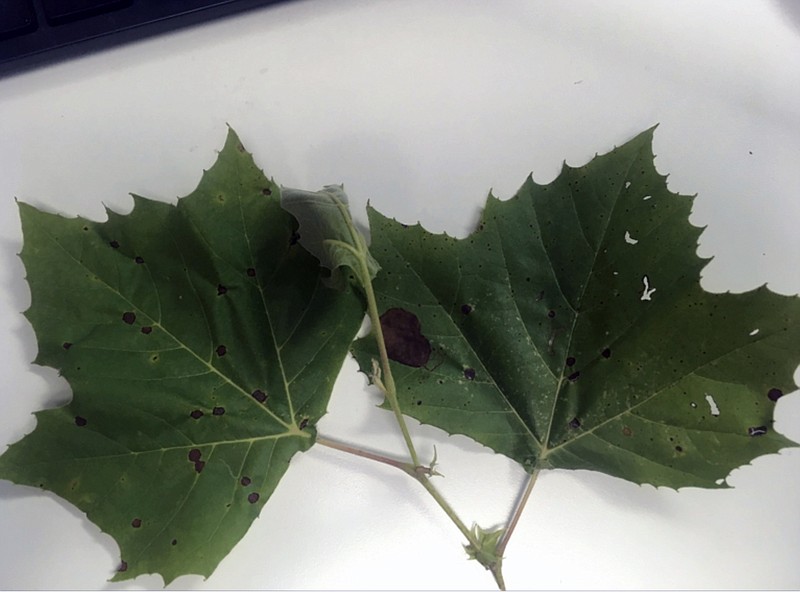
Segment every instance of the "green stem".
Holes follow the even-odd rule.
[[[509,540],[515,529],[537,480],[539,469],[535,469],[528,477],[524,490],[517,502],[507,526],[497,545],[496,550],[498,557],[502,557]]]

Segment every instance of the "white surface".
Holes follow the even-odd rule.
[[[34,429],[33,410],[65,400],[68,386],[53,371],[30,366],[36,350],[33,333],[20,313],[30,302],[18,253],[22,243],[14,196],[49,210],[103,219],[102,203],[127,212],[132,192],[168,200],[191,191],[223,142],[228,121],[264,168],[282,184],[311,189],[344,181],[359,219],[368,198],[385,213],[463,236],[470,228],[489,188],[504,199],[513,193],[531,170],[539,182],[552,180],[564,159],[577,166],[659,121],[655,138],[656,162],[675,192],[698,193],[692,222],[707,226],[699,252],[716,257],[703,274],[707,289],[743,291],[767,282],[782,294],[800,292],[800,2],[784,1],[555,2],[307,1],[287,4],[0,81],[0,362],[2,369],[0,448]],[[658,490],[587,472],[544,473],[507,551],[505,581],[513,588],[800,588],[800,451],[794,448],[733,472],[730,491]],[[418,486],[399,472],[318,447],[297,458],[260,518],[211,578],[182,577],[173,588],[492,588],[490,575],[464,558],[459,534]],[[0,588],[153,588],[162,582],[152,575],[121,585],[104,583],[118,563],[117,545],[57,498],[0,481]],[[487,526],[505,519],[524,475],[508,461],[460,437],[449,438],[435,429],[413,429],[426,457],[436,443],[445,478],[438,482],[464,519]],[[402,454],[402,444],[388,413],[372,408],[377,399],[347,362],[320,432],[380,451]],[[776,428],[800,440],[800,395],[778,402]]]

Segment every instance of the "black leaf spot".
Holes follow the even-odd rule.
[[[118,249],[120,245],[118,241],[114,240],[113,240],[109,242],[109,244],[110,246],[115,249]]]
[[[200,460],[202,455],[202,452],[198,449],[193,449],[189,451],[188,456],[188,460],[192,462],[196,462]]]
[[[127,562],[123,560],[120,564],[117,569],[118,572],[123,572],[127,571],[128,567],[128,566]]]
[[[299,233],[295,231],[290,237],[290,246],[292,246],[298,243],[301,237]]]
[[[80,416],[76,416],[74,420],[76,426],[81,427],[82,427],[86,426],[88,422],[87,421],[84,417]]]
[[[194,463],[194,468],[197,473],[201,473],[206,463],[204,461],[200,460]]]
[[[675,446],[675,450],[678,452],[683,452],[683,448],[682,447],[678,445],[679,446]]]
[[[255,277],[256,275],[256,271],[254,268],[250,267],[251,268],[247,268],[246,273],[249,277]]]
[[[174,546],[177,545],[177,539],[172,539],[171,544],[172,545]]]
[[[133,528],[137,528],[141,527],[142,523],[142,520],[139,518],[134,518],[131,523],[131,525]]]
[[[250,485],[252,481],[251,480],[248,476],[242,476],[240,480],[240,482],[242,486],[246,486]]]
[[[471,368],[466,368],[464,371],[464,375],[467,380],[474,380],[476,375],[475,369]]]
[[[201,410],[197,409],[195,409],[190,413],[190,417],[191,417],[196,420],[203,416],[204,414]]]
[[[68,350],[72,347],[73,344],[69,342],[64,342],[62,345],[63,349]]]
[[[221,357],[227,354],[227,349],[225,345],[220,345],[215,349],[217,356]]]
[[[272,194],[271,189],[267,187],[262,189],[262,194],[266,196],[268,196]]]
[[[770,400],[774,402],[776,401],[783,396],[783,392],[780,389],[776,388],[772,388],[768,391],[767,395],[769,399]]]
[[[581,427],[581,421],[576,417],[576,418],[571,419],[568,425],[571,429],[577,429]]]
[[[467,315],[471,313],[472,311],[472,306],[468,304],[462,304],[461,309],[462,314]]]
[[[131,325],[135,322],[136,318],[136,316],[134,312],[128,311],[122,315],[122,320],[127,324]]]
[[[150,326],[143,326],[141,329],[141,333],[147,335],[151,334],[152,332],[152,327]]]
[[[566,360],[566,365],[567,367],[571,367],[575,365],[576,361],[576,359],[575,358],[570,356]]]
[[[423,367],[431,356],[431,346],[429,341],[421,332],[421,326],[418,317],[412,313],[402,308],[391,308],[379,317],[389,358],[397,362],[414,367]]]
[[[610,348],[605,348],[601,353],[602,356],[607,359],[611,357],[611,352]]]
[[[552,319],[553,318],[556,316],[556,312],[553,310],[549,310],[547,316]]]
[[[423,400],[417,400],[416,403],[416,405],[421,406],[423,402],[421,401]]]
[[[267,396],[265,392],[259,389],[255,389],[251,394],[252,397],[256,400],[261,403],[263,403],[267,400]]]
[[[136,264],[142,264],[144,263],[144,259],[140,256],[136,256],[134,260]]]
[[[308,424],[308,418],[304,418],[300,421],[299,425],[299,429],[304,429]]]
[[[755,436],[761,436],[766,434],[769,429],[765,426],[756,426],[748,428],[748,435],[752,437]]]
[[[221,284],[218,284],[217,289],[217,295],[222,295],[226,294],[228,290],[227,287]]]
[[[214,407],[212,411],[212,415],[219,416],[224,415],[225,411],[224,407]]]
[[[568,380],[572,381],[570,382],[574,382],[579,378],[580,374],[580,371],[576,371],[574,372],[568,376]]]
[[[249,503],[253,504],[257,502],[259,500],[260,496],[257,492],[253,492],[249,494],[247,500],[248,498]]]

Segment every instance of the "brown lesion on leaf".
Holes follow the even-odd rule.
[[[633,435],[633,430],[628,426],[624,426],[622,430],[622,434],[627,437],[629,437]]]
[[[421,367],[425,365],[430,357],[432,349],[429,340],[421,333],[421,325],[418,317],[409,311],[401,308],[391,308],[381,315],[380,320],[388,355],[391,360],[413,367]]]

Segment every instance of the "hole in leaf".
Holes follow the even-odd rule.
[[[381,315],[380,320],[388,355],[391,360],[413,367],[422,367],[428,362],[432,349],[429,341],[421,332],[421,327],[418,317],[412,313],[402,308],[391,308]]]
[[[709,405],[710,410],[710,414],[715,417],[720,416],[720,411],[718,406],[712,395],[706,393],[705,399]]]
[[[139,518],[134,518],[131,523],[131,526],[134,528],[140,528],[142,524],[142,520]]]
[[[217,406],[213,408],[212,413],[212,414],[216,416],[220,416],[225,414],[225,410],[224,407],[218,406]]]
[[[627,232],[626,230],[624,238],[626,243],[632,245],[634,245],[638,243],[638,239],[634,239],[630,234],[628,230]]]
[[[644,289],[640,299],[642,301],[650,301],[652,294],[657,290],[654,288],[650,288],[649,279],[647,275],[642,278]]]
[[[652,195],[647,195],[643,197],[643,200],[648,200],[652,198]]]
[[[755,329],[749,333],[750,336],[754,336],[758,334],[759,333],[759,329],[757,328]]]
[[[776,388],[772,388],[768,391],[767,395],[769,399],[770,400],[774,402],[781,398],[783,396],[783,392],[780,389]]]
[[[87,423],[87,419],[81,416],[76,416],[74,420],[75,425],[79,427],[83,427],[87,425],[88,421]]]
[[[247,476],[242,476],[240,480],[240,484],[243,486],[247,486],[251,484],[251,479]]]
[[[190,417],[191,417],[196,420],[203,416],[204,414],[201,410],[197,409],[195,409],[190,413]]]
[[[257,492],[253,492],[249,494],[247,498],[249,503],[253,504],[255,503],[259,500],[260,496]]]
[[[756,426],[748,428],[748,435],[752,437],[765,435],[769,429],[765,426]]]
[[[136,316],[134,312],[128,311],[124,313],[123,312],[122,319],[124,323],[131,325],[135,322],[136,318]]]
[[[624,186],[626,190],[627,189],[631,186],[631,182],[630,181],[626,181]]]

